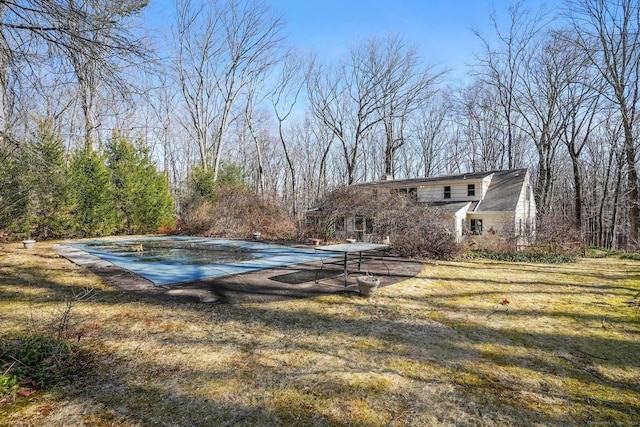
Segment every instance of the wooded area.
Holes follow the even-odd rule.
[[[640,6],[637,0],[569,0],[550,12],[527,10],[525,2],[515,3],[505,11],[487,11],[494,24],[494,34],[476,34],[485,47],[474,55],[471,80],[459,88],[446,83],[447,71],[429,63],[401,34],[355,42],[344,57],[330,63],[313,53],[296,51],[285,37],[286,23],[265,0],[176,0],[170,36],[155,35],[144,28],[145,0],[60,1],[0,0],[0,229],[9,237],[36,232],[40,237],[92,235],[120,232],[144,232],[171,226],[174,208],[180,216],[197,208],[197,191],[216,192],[216,181],[238,168],[241,180],[260,198],[281,202],[295,222],[329,189],[388,176],[408,178],[527,167],[533,174],[540,223],[578,230],[584,244],[614,248],[637,246],[640,223],[640,185],[638,181],[638,108],[640,104]],[[506,13],[508,26],[496,16]]]

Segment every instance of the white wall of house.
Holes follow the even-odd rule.
[[[454,214],[452,219],[453,223],[453,227],[457,242],[461,242],[464,232],[464,230],[468,228],[467,218],[468,210],[471,204],[472,203],[468,203],[465,207],[459,210]]]
[[[490,184],[493,177],[493,174],[491,174],[483,179],[481,182],[481,186],[482,198],[484,198],[488,189]]]
[[[487,235],[513,233],[514,227],[513,229],[514,219],[513,214],[501,212],[484,212],[480,213],[469,213],[467,216],[467,230],[471,230],[471,220],[482,220],[482,233],[477,235]]]
[[[536,222],[536,209],[535,200],[532,187],[527,175],[516,207],[515,214],[514,228],[517,236],[518,236],[518,245],[524,245],[528,244],[535,238]]]
[[[486,192],[486,188],[484,185],[483,180],[470,180],[462,183],[457,182],[453,183],[448,183],[433,185],[428,185],[418,188],[417,193],[419,202],[423,202],[460,201],[477,201],[481,200]],[[474,195],[469,197],[469,184],[474,185]],[[450,198],[445,198],[445,187],[450,187]]]

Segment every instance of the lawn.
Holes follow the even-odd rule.
[[[39,243],[33,251],[8,243],[0,253],[0,326],[3,340],[20,332],[42,328],[62,314],[67,300],[92,288],[89,297],[73,305],[70,322],[87,364],[81,373],[58,387],[0,403],[0,425],[173,426],[263,426],[267,425],[444,426],[538,425],[565,426],[640,425],[640,262],[613,258],[581,259],[576,263],[556,265],[480,261],[427,263],[418,277],[382,289],[370,300],[349,294],[265,304],[177,304],[124,293],[54,253],[50,243]]]

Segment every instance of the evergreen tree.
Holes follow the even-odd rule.
[[[35,237],[40,239],[64,237],[72,233],[72,225],[67,180],[68,173],[64,155],[65,147],[60,137],[53,132],[50,121],[41,120],[38,124],[37,130],[29,145],[30,157],[30,171],[28,178],[30,182],[30,201],[28,209],[28,221]]]
[[[90,149],[80,149],[72,157],[69,169],[70,197],[73,206],[74,224],[77,236],[88,237],[112,234],[118,230],[114,187],[111,182],[111,178],[102,156]]]
[[[25,237],[29,235],[28,209],[30,199],[28,175],[27,171],[28,169],[27,155],[21,148],[10,145],[2,145],[0,148],[0,234],[5,234],[7,238],[15,234]]]
[[[148,148],[137,147],[122,136],[114,136],[107,146],[107,165],[110,170],[115,192],[120,225],[123,231],[129,233],[140,233],[157,232],[160,226],[171,226],[174,221],[174,205],[170,194],[168,179],[164,174],[158,171],[150,157]]]
[[[201,166],[196,166],[193,170],[190,180],[190,190],[191,196],[187,203],[186,208],[199,206],[206,202],[213,203],[217,202],[217,194],[221,186],[229,187],[248,188],[246,181],[244,180],[242,168],[236,164],[232,163],[222,163],[217,180],[214,180],[214,172],[210,169],[206,170]]]
[[[217,185],[214,179],[214,171],[211,169],[206,169],[199,165],[194,168],[190,177],[190,196],[186,204],[185,208],[194,208],[206,202],[214,203],[216,200],[216,193]]]

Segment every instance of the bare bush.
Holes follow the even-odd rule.
[[[384,215],[380,215],[376,223],[380,231],[384,235],[389,236],[394,245],[394,250],[402,256],[426,259],[452,259],[460,253],[463,248],[457,242],[454,233],[449,230],[448,223],[437,209],[409,200],[405,200],[404,204],[393,211],[386,212]]]
[[[313,235],[320,236],[326,240],[330,240],[339,226],[339,222],[345,218],[358,216],[367,218],[375,222],[376,217],[381,213],[396,209],[401,200],[389,194],[381,194],[371,189],[355,189],[351,187],[341,187],[329,193],[317,203],[318,214],[315,223],[309,232]]]
[[[285,210],[263,195],[259,197],[251,191],[242,187],[232,186],[221,186],[217,189],[215,202],[205,201],[190,209],[184,214],[179,229],[182,233],[210,236],[238,238],[250,238],[254,232],[259,232],[264,239],[291,239],[295,236],[296,230],[295,225],[288,216]]]
[[[544,251],[548,253],[565,253],[573,255],[584,253],[585,249],[579,226],[576,225],[574,220],[564,215],[558,215],[548,214],[539,216],[536,237],[537,242],[535,246],[532,250],[536,249]]]
[[[359,216],[364,217],[371,225],[369,237],[373,236],[379,241],[388,236],[393,245],[394,251],[402,256],[421,258],[445,259],[454,258],[462,249],[456,242],[455,235],[447,228],[448,223],[438,210],[417,202],[409,196],[384,189],[379,190],[367,188],[348,187],[335,190],[320,201],[315,231],[327,240],[331,238],[337,223],[341,218]]]

